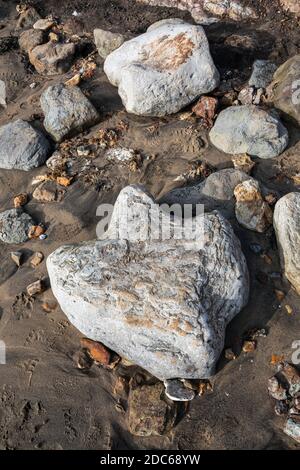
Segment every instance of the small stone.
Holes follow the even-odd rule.
[[[202,396],[208,392],[213,392],[213,386],[209,380],[201,380],[199,384],[198,395],[201,396]]]
[[[192,110],[196,117],[202,119],[204,124],[208,127],[212,127],[213,123],[216,113],[218,105],[218,101],[216,98],[207,96],[202,96],[198,101],[193,107]]]
[[[14,197],[14,207],[17,208],[21,207],[27,204],[28,200],[28,196],[27,193],[21,193]]]
[[[283,125],[278,117],[270,112],[253,105],[247,105],[243,106],[232,106],[222,111],[218,116],[212,129],[209,134],[212,144],[226,153],[233,154],[241,154],[246,153],[250,155],[265,159],[276,157],[284,151],[288,144],[289,140],[288,131]]]
[[[41,19],[41,18],[37,11],[36,11],[34,7],[30,6],[30,7],[26,6],[22,11],[18,19],[17,24],[17,29],[27,29],[32,27],[37,20]]]
[[[245,340],[242,347],[243,352],[247,353],[251,353],[255,351],[256,347],[256,342],[252,340]]]
[[[59,185],[66,187],[70,186],[74,178],[69,176],[59,176],[61,177],[57,177],[56,180]]]
[[[284,379],[288,386],[288,390],[289,394],[293,397],[296,397],[300,392],[300,373],[296,367],[284,361],[283,366],[280,370],[280,374]]]
[[[241,170],[242,171],[248,174],[250,174],[256,163],[252,161],[251,157],[246,154],[241,154],[243,155],[237,155],[231,158],[235,169]]]
[[[41,225],[32,225],[29,230],[28,235],[29,239],[33,239],[38,238],[43,234],[44,234],[45,230]]]
[[[252,105],[255,98],[255,92],[254,88],[249,86],[242,89],[239,94],[238,97],[239,102],[243,105]]]
[[[30,29],[21,33],[20,37],[19,38],[19,45],[22,51],[28,53],[33,49],[38,46],[44,43],[44,35],[43,31],[31,29]]]
[[[0,80],[0,106],[3,106],[5,109],[7,105],[6,100],[6,86],[4,81],[2,80]]]
[[[102,344],[99,342],[86,338],[81,338],[80,343],[81,343],[81,347],[87,350],[92,359],[99,364],[105,366],[109,365],[111,360],[111,354],[109,350]]]
[[[19,119],[15,121],[0,127],[0,168],[7,169],[16,169],[26,171],[28,171],[41,165],[43,165],[48,156],[50,151],[50,145],[48,141],[42,133],[31,126],[28,122]]]
[[[47,237],[47,236],[44,232],[43,234],[39,235],[39,239],[41,240],[45,240]]]
[[[34,268],[35,268],[43,261],[44,257],[43,253],[39,252],[35,252],[30,261],[30,265]]]
[[[44,286],[42,281],[40,280],[38,280],[34,282],[27,286],[27,289],[26,289],[29,296],[33,296],[42,293],[44,290]]]
[[[278,416],[287,415],[289,411],[289,407],[287,402],[284,400],[277,400],[275,404],[274,410],[276,415]]]
[[[284,433],[291,437],[299,443],[300,443],[300,416],[292,416],[294,417],[289,417],[286,422],[284,428]]]
[[[99,28],[94,30],[94,38],[97,49],[99,54],[101,58],[105,59],[108,55],[123,44],[125,40],[125,36],[119,33],[114,33]]]
[[[15,264],[19,267],[21,266],[22,262],[22,258],[23,256],[22,252],[18,251],[14,251],[16,252],[11,252],[11,257]]]
[[[32,195],[34,199],[41,203],[44,203],[59,202],[62,200],[65,191],[61,189],[59,189],[54,181],[45,181],[39,186],[35,189]]]
[[[284,357],[283,355],[273,354],[272,354],[270,362],[270,365],[277,365],[281,363],[283,360],[284,362]]]
[[[234,191],[236,199],[235,213],[238,221],[245,228],[261,233],[267,230],[273,222],[273,214],[271,209],[267,203],[263,200],[258,182],[254,180],[247,180],[237,186]]]
[[[76,86],[80,84],[81,79],[81,75],[82,74],[78,73],[76,74],[71,78],[65,82],[65,85],[68,86]]]
[[[194,400],[195,396],[195,392],[194,391],[190,389],[185,387],[181,380],[176,379],[172,379],[170,380],[165,380],[164,382],[165,388],[165,392],[168,398],[174,401],[184,401],[182,402]]]
[[[253,64],[252,74],[249,80],[249,85],[258,89],[261,88],[266,89],[271,82],[274,74],[277,68],[276,64],[275,64],[268,60],[256,60]]]
[[[159,382],[154,385],[145,385],[130,390],[128,401],[127,421],[130,432],[134,435],[147,437],[164,435],[174,427],[177,414],[177,407],[173,402],[169,402],[165,396],[163,383]]]
[[[80,146],[78,147],[77,148],[77,153],[79,157],[88,157],[90,155],[91,151],[90,147],[88,146]]]
[[[46,31],[54,26],[55,24],[54,20],[48,19],[40,19],[34,23],[33,27],[35,30],[39,30]]]
[[[22,211],[22,209],[18,208],[16,209],[11,209],[0,213],[0,240],[5,243],[12,244],[17,244],[26,242],[28,239],[28,233],[30,228],[33,223],[31,216]]]
[[[37,72],[41,74],[45,74],[50,76],[60,74],[67,72],[70,68],[74,58],[75,50],[75,45],[72,43],[63,44],[49,41],[48,43],[40,45],[36,47],[29,52],[29,59],[31,63],[35,68]]]
[[[261,257],[264,261],[266,264],[271,265],[273,264],[273,261],[271,257],[265,253],[264,252],[261,256]]]
[[[122,162],[127,162],[132,161],[136,157],[136,153],[133,149],[129,149],[120,147],[116,147],[111,149],[110,149],[105,153],[105,157],[109,160],[114,161],[116,160]]]
[[[43,93],[40,100],[42,109],[45,115],[44,126],[51,136],[58,142],[65,138],[71,134],[77,133],[88,127],[94,125],[99,119],[98,113],[92,104],[78,87],[68,87],[62,84],[56,84],[48,87]]]
[[[287,399],[287,392],[276,376],[273,376],[268,379],[268,389],[270,396],[278,400],[282,401]]]
[[[229,348],[225,350],[225,358],[230,361],[235,360],[236,360],[237,356],[236,355],[232,350],[233,349]]]

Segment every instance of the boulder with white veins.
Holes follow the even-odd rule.
[[[53,292],[71,323],[86,336],[102,343],[122,356],[144,368],[160,379],[179,378],[206,378],[214,373],[215,365],[224,346],[225,327],[247,303],[249,290],[248,270],[240,245],[230,225],[218,212],[198,216],[194,221],[198,227],[194,236],[175,240],[172,234],[182,219],[171,221],[171,237],[157,240],[159,226],[156,222],[160,212],[152,197],[137,186],[129,186],[122,190],[117,200],[105,239],[61,247],[48,257],[47,265]],[[170,215],[163,213],[161,226],[165,227]],[[199,228],[202,221],[203,233]]]
[[[274,214],[274,226],[276,234],[282,266],[286,277],[294,287],[300,296],[300,192],[292,192],[282,197],[276,204]]]
[[[118,87],[119,94],[127,111],[139,115],[162,116],[175,113],[193,101],[198,97],[211,91],[219,85],[219,74],[210,55],[209,45],[203,27],[180,22],[175,23],[163,24],[148,32],[126,42],[106,58],[104,65],[105,72],[112,84]]]

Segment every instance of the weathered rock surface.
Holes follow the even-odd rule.
[[[195,391],[189,388],[185,387],[184,383],[180,380],[176,379],[173,379],[169,380],[165,380],[164,382],[165,388],[165,392],[168,398],[174,401],[190,401],[194,399],[195,397]]]
[[[40,19],[34,23],[33,27],[35,30],[39,30],[46,31],[53,27],[55,23],[53,20],[49,19]]]
[[[48,141],[42,133],[35,129],[28,123],[20,119],[19,119],[0,128],[0,168],[7,169],[16,169],[28,171],[43,164],[49,155],[50,149],[50,145]]]
[[[139,187],[129,186],[122,191],[118,197],[106,236],[106,240],[101,240],[61,247],[48,257],[47,264],[53,292],[70,321],[86,336],[102,343],[122,356],[141,366],[159,378],[206,378],[214,372],[215,364],[224,346],[224,334],[226,326],[247,302],[249,289],[247,266],[238,241],[229,224],[219,213],[198,216],[196,223],[203,223],[204,236],[198,226],[194,239],[173,239],[157,240],[153,238],[159,228],[155,223],[150,228],[149,223],[150,212],[153,221],[160,213],[152,198]],[[168,215],[164,213],[162,227],[166,227]],[[172,225],[175,232],[179,219]]]
[[[17,244],[25,242],[28,240],[28,235],[30,227],[35,224],[34,223],[30,215],[22,211],[19,207],[18,209],[11,209],[0,213],[0,241],[10,244]]]
[[[258,88],[266,88],[271,83],[274,73],[277,68],[275,64],[268,60],[256,60],[253,65],[252,72],[251,76],[249,80],[249,85]]]
[[[298,125],[300,125],[300,54],[292,57],[277,69],[274,75],[273,80],[270,86],[271,99],[275,107],[281,111]]]
[[[182,24],[186,24],[186,21],[182,19],[178,18],[166,18],[168,19],[159,20],[152,24],[147,28],[147,32],[150,32],[154,30],[159,27],[166,25]]]
[[[175,404],[171,402],[165,397],[163,384],[160,382],[154,385],[145,385],[130,390],[128,402],[127,422],[130,432],[134,435],[147,437],[152,436],[163,435],[170,431],[175,423],[177,415],[177,408]]]
[[[300,16],[300,5],[299,0],[280,0],[280,2],[283,8],[291,12],[296,14],[296,15]]]
[[[34,7],[29,6],[25,6],[18,19],[17,24],[17,29],[26,29],[31,28],[36,21],[38,21],[41,17]]]
[[[284,427],[284,433],[288,435],[288,436],[292,438],[299,443],[300,443],[300,415],[291,415],[287,420]]]
[[[125,43],[106,58],[104,65],[105,72],[113,85],[118,86],[119,94],[128,112],[140,115],[162,116],[178,112],[178,111],[201,95],[212,91],[219,83],[219,73],[214,64],[210,54],[208,42],[203,28],[185,23],[175,23],[162,25]]]
[[[112,52],[123,44],[125,40],[125,36],[119,33],[113,33],[109,31],[98,28],[94,30],[94,39],[99,55],[104,59]]]
[[[40,30],[30,29],[23,32],[22,33],[19,38],[19,45],[22,50],[28,53],[33,49],[38,46],[44,43],[44,32]]]
[[[260,189],[259,183],[255,180],[251,179],[241,183],[235,188],[234,193],[236,200],[235,212],[238,222],[244,227],[250,230],[256,231],[260,233],[264,232],[269,228],[272,223],[273,218],[273,214],[271,209],[267,202],[263,200]]]
[[[236,186],[244,181],[251,179],[251,177],[242,171],[230,168],[221,170],[210,175],[202,182],[197,184],[197,185],[184,187],[172,190],[161,198],[160,203],[175,204],[204,204],[206,212],[217,210],[221,212],[223,216],[230,217],[234,215],[235,202],[234,195],[234,190]]]
[[[0,106],[6,107],[7,103],[6,102],[6,86],[4,81],[2,80],[0,80]]]
[[[300,294],[300,193],[294,192],[286,195],[279,200],[276,204],[274,214],[274,226],[276,234],[282,266],[286,277],[295,288],[298,294]]]
[[[238,154],[245,153],[265,159],[275,157],[281,154],[288,145],[288,132],[277,116],[253,105],[235,106],[227,108],[220,113],[210,133],[210,141],[219,149],[230,154]]]
[[[138,0],[138,1],[152,5],[157,5],[177,8],[190,11],[192,16],[195,21],[201,23],[207,21],[207,14],[211,14],[220,17],[227,16],[231,19],[236,21],[249,18],[256,18],[256,13],[251,7],[243,5],[239,0]]]
[[[46,203],[57,202],[61,201],[64,195],[65,191],[65,190],[58,186],[56,182],[52,181],[46,181],[42,183],[41,183],[34,191],[32,195],[34,199],[41,203]]]
[[[95,124],[99,118],[98,113],[90,101],[77,86],[69,87],[62,84],[59,84],[48,87],[41,96],[40,103],[45,116],[44,124],[45,128],[57,142],[68,136],[75,133],[80,132],[84,129]]]
[[[64,44],[50,41],[50,42],[38,46],[33,49],[29,52],[29,59],[31,63],[35,68],[37,72],[41,74],[45,74],[50,76],[64,73],[68,71],[71,66],[73,61],[76,48],[74,43],[68,43]]]

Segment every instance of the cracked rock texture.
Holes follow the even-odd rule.
[[[203,236],[198,226],[195,238],[154,240],[149,237],[158,227],[154,224],[150,233],[148,223],[151,212],[152,220],[160,213],[152,197],[139,186],[129,186],[122,190],[117,200],[105,239],[60,247],[47,258],[47,266],[53,292],[70,322],[89,338],[99,341],[122,356],[139,365],[160,379],[179,378],[206,378],[214,373],[215,365],[224,346],[225,327],[248,302],[249,284],[247,265],[239,243],[229,223],[217,212],[198,216],[196,222],[202,224]],[[162,227],[166,226],[167,213],[163,213]],[[126,223],[121,220],[127,210]],[[179,223],[178,219],[173,221],[173,228]]]
[[[34,225],[34,222],[30,215],[24,212],[19,208],[5,211],[0,214],[0,240],[5,243],[12,244],[17,244],[25,242],[28,240],[28,235],[30,227]]]
[[[128,112],[139,115],[162,116],[175,113],[193,101],[198,97],[215,89],[219,83],[219,73],[215,66],[210,54],[209,45],[203,28],[173,20],[176,22],[161,25],[125,43],[106,58],[104,65],[105,73],[112,84],[118,87],[119,94]]]
[[[276,204],[274,214],[274,226],[276,234],[281,261],[286,277],[294,287],[299,295],[300,293],[300,192],[292,192],[282,197]]]

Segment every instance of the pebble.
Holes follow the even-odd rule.
[[[165,392],[168,398],[174,401],[190,401],[194,399],[195,397],[195,392],[191,389],[184,386],[183,382],[178,379],[170,379],[164,381],[165,388]]]
[[[27,204],[28,200],[28,194],[26,193],[21,193],[16,196],[15,196],[13,201],[14,203],[14,207],[17,208],[21,207]]]
[[[11,252],[11,257],[15,264],[19,267],[21,266],[22,262],[23,253],[20,251],[14,251],[16,252]]]
[[[29,296],[33,296],[42,293],[44,290],[44,285],[41,279],[36,281],[28,285],[26,290]]]
[[[243,182],[236,186],[234,190],[234,194],[236,198],[235,214],[238,221],[245,228],[261,233],[266,231],[271,226],[273,219],[273,213],[270,207],[266,201],[264,201],[261,193],[259,184],[256,180],[250,179]]]
[[[287,391],[282,385],[276,376],[273,376],[269,378],[268,383],[268,389],[270,396],[271,396],[277,400],[283,401],[282,400],[287,400]]]
[[[251,76],[249,80],[249,85],[258,89],[262,88],[266,89],[271,82],[274,74],[277,68],[276,64],[275,64],[268,60],[256,60],[253,64],[252,72]]]
[[[86,349],[88,353],[94,361],[101,365],[106,366],[110,364],[111,360],[111,354],[109,350],[101,343],[87,338],[81,338],[80,343],[82,348]]]
[[[30,261],[31,266],[34,268],[36,267],[43,261],[44,257],[43,253],[39,252],[35,252]]]

